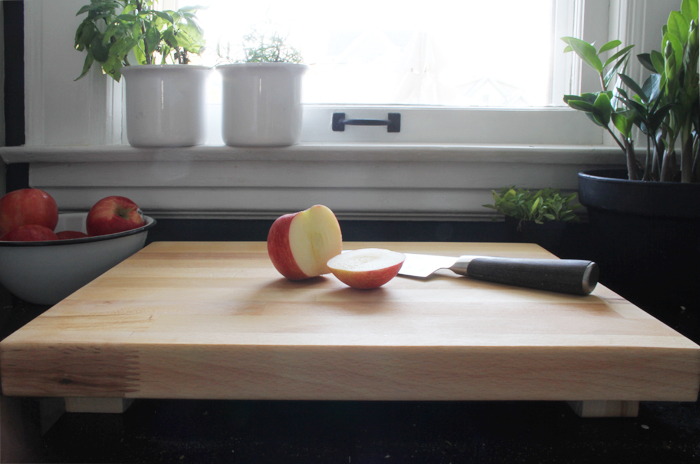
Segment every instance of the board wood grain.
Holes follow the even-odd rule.
[[[159,242],[149,245],[52,308],[0,343],[2,390],[5,395],[116,398],[418,400],[541,400],[636,401],[643,400],[696,401],[700,380],[700,347],[601,285],[589,296],[564,295],[473,280],[442,270],[427,280],[397,277],[380,289],[366,291],[350,289],[330,275],[296,283],[279,276],[267,256],[265,242]],[[553,257],[537,245],[493,243],[378,243],[344,243],[346,249],[376,247],[415,253],[528,257]]]

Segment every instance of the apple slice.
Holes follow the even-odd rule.
[[[342,237],[339,224],[333,212],[324,205],[316,205],[304,211],[284,215],[275,220],[270,229],[267,240],[268,254],[274,266],[282,275],[291,280],[301,280],[329,273],[331,272],[327,265],[328,260],[342,252]]]
[[[345,252],[329,260],[327,264],[333,274],[341,281],[351,287],[359,289],[370,289],[377,288],[387,283],[397,275],[405,259],[405,254],[384,249],[369,248]]]

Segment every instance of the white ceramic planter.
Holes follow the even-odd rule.
[[[222,103],[222,134],[224,142],[230,146],[286,146],[296,144],[300,142],[302,118],[301,91],[302,76],[309,67],[300,64],[282,63],[239,63],[216,67],[222,75],[223,88]]]
[[[186,65],[139,65],[123,67],[121,71],[125,79],[126,93],[126,109],[127,137],[130,145],[137,147],[179,147],[201,145],[205,139],[205,84],[210,71],[209,67]]]

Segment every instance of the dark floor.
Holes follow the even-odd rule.
[[[40,445],[44,462],[57,463],[348,463],[625,463],[700,463],[700,403],[642,402],[638,418],[581,419],[563,402],[340,402],[147,400],[136,401],[124,414],[64,414],[44,436]],[[346,240],[500,241],[506,238],[500,226],[488,222],[480,225],[432,223],[394,225],[383,223],[363,224],[358,222],[342,225]],[[268,222],[203,224],[161,221],[148,240],[264,240]],[[700,342],[700,301],[682,305],[661,303],[648,292],[625,295],[639,306],[696,342]],[[48,308],[23,303],[0,288],[0,339]],[[570,228],[557,253],[564,257],[586,257],[586,226]]]
[[[627,419],[580,419],[562,402],[336,402],[139,400],[124,415],[66,414],[47,434],[44,441],[50,462],[216,463],[221,462],[252,463],[542,463],[700,463],[700,417],[697,403],[642,403],[639,417]]]

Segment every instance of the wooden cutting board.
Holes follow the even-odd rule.
[[[294,283],[281,277],[270,263],[264,242],[162,242],[151,244],[60,303],[0,343],[2,389],[5,395],[143,398],[411,400],[637,400],[696,401],[700,378],[700,347],[601,285],[588,297],[558,294],[477,281],[442,271],[426,280],[397,277],[380,289],[365,291],[350,289],[331,275]],[[524,257],[552,257],[537,245],[489,243],[346,243],[344,248],[381,247],[398,251],[453,255],[461,254]]]

